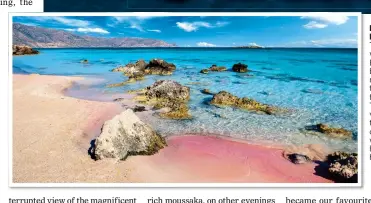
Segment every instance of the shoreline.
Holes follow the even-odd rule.
[[[325,178],[315,175],[315,163],[296,165],[287,160],[283,156],[284,149],[252,144],[247,141],[211,135],[185,134],[166,136],[169,146],[152,156],[140,156],[130,157],[126,160],[118,163],[113,160],[92,160],[88,154],[90,143],[104,122],[123,110],[119,103],[84,100],[75,98],[65,95],[66,90],[82,77],[55,76],[43,75],[23,75],[13,74],[13,182],[118,182],[259,182],[333,182]],[[242,161],[237,155],[251,157],[248,163]],[[272,168],[272,164],[277,166],[268,171],[266,167]],[[250,172],[246,177],[247,167]],[[202,170],[210,166],[209,170]]]

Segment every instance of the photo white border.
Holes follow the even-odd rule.
[[[364,133],[362,128],[363,124],[362,117],[363,112],[362,101],[363,88],[362,87],[363,81],[362,77],[363,73],[362,66],[362,16],[360,12],[139,12],[117,13],[108,12],[106,13],[98,13],[94,12],[88,13],[84,13],[80,12],[76,13],[43,13],[9,13],[9,22],[8,26],[9,34],[9,46],[8,70],[9,74],[8,111],[8,138],[9,142],[8,149],[9,153],[8,162],[8,186],[13,188],[38,187],[42,188],[55,187],[82,187],[86,188],[95,187],[105,187],[109,188],[114,187],[139,188],[220,188],[238,188],[242,187],[265,188],[290,188],[333,187],[362,187],[363,183],[363,165],[362,142]],[[362,160],[358,162],[358,183],[13,183],[12,169],[13,165],[12,153],[13,133],[13,100],[12,88],[13,81],[12,40],[13,28],[12,30],[13,21],[13,17],[20,16],[107,16],[299,16],[319,16],[317,15],[325,16],[343,15],[357,17],[358,33],[357,46],[358,44],[358,121],[358,160]]]

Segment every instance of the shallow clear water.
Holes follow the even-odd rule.
[[[141,88],[151,85],[155,80],[166,79],[176,80],[184,85],[191,87],[190,111],[193,116],[193,120],[168,120],[156,118],[148,121],[161,133],[166,135],[185,133],[214,133],[256,141],[270,141],[276,143],[301,144],[318,143],[325,144],[331,148],[352,151],[357,151],[357,84],[357,49],[236,49],[220,48],[206,49],[202,48],[148,49],[141,48],[137,49],[40,49],[41,54],[33,56],[18,56],[13,59],[13,73],[32,73],[66,75],[84,75],[90,78],[103,78],[104,82],[96,83],[87,89],[84,94],[74,96],[90,99],[94,99],[94,94],[106,94],[123,93],[128,90]],[[247,96],[261,102],[269,104],[288,108],[294,111],[288,116],[280,116],[260,115],[237,109],[229,108],[219,108],[206,104],[213,96],[201,94],[200,90],[207,88],[214,92],[225,90],[241,97]],[[137,83],[115,88],[105,88],[106,84],[123,82],[127,78],[119,73],[110,73],[110,69],[141,59],[148,61],[153,58],[161,58],[176,65],[177,69],[172,76],[147,76],[145,80]],[[315,124],[320,122],[351,130],[354,134],[353,140],[340,140],[303,134],[301,129],[308,125]],[[202,69],[207,68],[214,64],[231,68],[233,64],[239,62],[246,63],[252,71],[248,73],[222,72],[212,72],[206,75],[198,73]],[[81,59],[89,59],[89,64],[80,64]]]

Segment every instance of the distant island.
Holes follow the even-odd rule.
[[[104,37],[94,37],[86,35],[79,35],[60,29],[54,29],[46,28],[35,26],[30,26],[19,23],[13,23],[13,45],[18,45],[27,46],[35,48],[78,48],[82,47],[86,48],[105,47],[173,47],[177,47],[177,44],[170,43],[160,40],[147,38],[127,37],[116,37],[112,38]]]
[[[263,46],[255,45],[248,45],[246,46],[238,46],[235,48],[240,48],[255,49],[260,49],[265,48]]]

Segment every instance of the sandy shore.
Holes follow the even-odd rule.
[[[51,182],[55,183],[70,182],[93,182],[104,183],[131,182],[332,182],[315,174],[316,164],[312,163],[301,165],[295,165],[283,158],[281,149],[271,148],[212,137],[194,135],[190,136],[175,136],[168,139],[169,146],[153,156],[141,156],[131,157],[122,163],[112,160],[93,161],[88,154],[90,142],[98,132],[104,121],[119,113],[122,109],[119,105],[111,102],[88,101],[64,96],[63,91],[80,78],[57,76],[23,75],[13,75],[13,183],[30,183]]]

